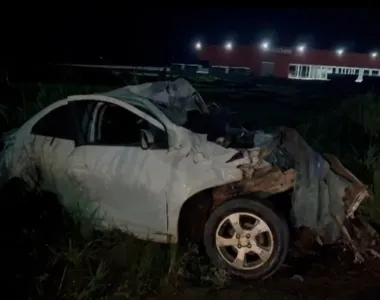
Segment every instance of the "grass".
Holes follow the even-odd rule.
[[[224,273],[210,266],[202,260],[197,247],[181,248],[171,245],[163,245],[136,239],[127,233],[114,229],[104,231],[94,230],[89,224],[93,221],[85,218],[72,218],[58,202],[53,194],[34,191],[23,191],[22,187],[14,185],[1,195],[8,195],[9,199],[2,199],[1,209],[9,215],[1,220],[3,229],[2,240],[12,246],[3,253],[12,264],[2,270],[8,274],[8,279],[14,284],[8,286],[16,299],[136,299],[153,294],[162,289],[175,291],[184,279],[195,280],[202,284],[207,283],[216,288],[226,286],[230,278]]]
[[[71,218],[51,195],[41,195],[36,191],[32,191],[27,195],[19,195],[21,203],[15,202],[5,209],[10,219],[3,220],[6,234],[5,240],[9,239],[8,244],[12,246],[7,255],[10,261],[12,257],[16,262],[9,267],[9,277],[19,286],[12,292],[17,293],[25,292],[26,299],[136,299],[151,296],[161,290],[169,290],[169,294],[175,294],[185,281],[191,280],[217,288],[225,287],[230,283],[230,279],[223,271],[212,268],[195,247],[185,249],[137,240],[125,233],[115,229],[107,232],[94,231],[88,225],[91,220]],[[346,100],[339,108],[327,110],[324,114],[308,118],[308,122],[299,124],[297,128],[316,149],[335,154],[356,174],[371,186],[374,197],[373,201],[363,206],[362,213],[376,222],[380,220],[380,102],[377,95],[367,94]],[[23,85],[21,96],[8,105],[0,105],[0,128],[5,131],[18,126],[49,103],[71,94],[107,91],[107,87],[47,85]],[[14,253],[14,249],[22,249],[22,253]]]

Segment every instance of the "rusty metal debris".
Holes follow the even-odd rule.
[[[359,179],[343,166],[339,160],[334,156],[329,154],[325,154],[326,159],[329,161],[331,169],[338,174],[353,184],[345,189],[344,201],[346,210],[346,215],[345,220],[341,221],[336,217],[337,222],[341,223],[343,236],[343,241],[354,253],[356,263],[363,263],[365,258],[370,252],[373,256],[380,258],[380,254],[376,250],[371,248],[376,242],[374,241],[379,240],[379,236],[376,231],[367,221],[360,217],[355,217],[355,213],[363,201],[372,199],[368,191],[368,186],[364,185]]]
[[[246,195],[251,193],[264,192],[272,194],[276,194],[287,191],[294,187],[296,175],[296,172],[293,168],[283,172],[276,166],[269,165],[254,171],[251,178],[244,178],[243,180],[218,187],[213,190],[213,197],[215,206],[231,198],[242,195]]]
[[[351,249],[355,257],[355,262],[363,262],[368,255],[380,258],[380,254],[372,246],[376,244],[380,237],[369,223],[362,219],[355,216],[355,213],[363,201],[368,201],[371,197],[367,186],[360,181],[357,177],[344,167],[337,157],[329,154],[324,154],[323,157],[326,161],[330,170],[341,178],[345,180],[349,183],[345,189],[341,200],[344,204],[344,211],[343,215],[332,215],[331,218],[336,221],[340,229],[341,235],[341,240],[347,247]],[[265,158],[268,157],[274,148],[272,141],[272,146],[261,150],[257,156],[258,162],[253,165],[243,165],[239,167],[243,170],[244,177],[241,181],[235,182],[214,188],[213,193],[213,206],[215,207],[232,198],[239,196],[262,192],[272,195],[295,189],[297,185],[297,171],[293,168],[282,170],[275,164],[264,163]],[[311,149],[297,132],[292,129],[285,129],[286,135],[284,140],[287,144],[290,151],[300,156],[307,157],[312,151]],[[320,244],[324,244],[323,236],[320,231],[308,228],[309,230],[300,230],[300,242],[305,244],[318,242]],[[222,144],[226,145],[226,140]]]
[[[345,192],[344,201],[346,205],[346,218],[353,218],[355,212],[363,201],[370,198],[368,190],[368,186],[364,185],[360,180],[347,169],[344,167],[337,157],[329,154],[324,154],[325,158],[329,161],[330,167],[333,171],[341,176],[347,180],[352,184],[350,187],[346,188]]]

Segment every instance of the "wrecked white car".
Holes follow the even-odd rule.
[[[15,180],[22,180],[25,184],[55,193],[65,207],[72,211],[78,209],[91,215],[96,211],[103,225],[121,228],[140,238],[163,243],[176,243],[183,239],[202,240],[207,253],[215,265],[229,270],[236,275],[248,278],[266,277],[274,273],[284,261],[289,245],[289,228],[306,226],[313,229],[323,242],[332,243],[339,237],[344,219],[352,215],[361,201],[368,197],[366,187],[333,157],[323,156],[313,151],[293,129],[281,128],[270,134],[259,132],[252,133],[252,147],[241,149],[233,146],[230,132],[211,141],[206,134],[195,133],[186,126],[188,112],[196,110],[205,115],[209,112],[200,96],[187,81],[180,79],[173,82],[159,82],[127,87],[101,94],[71,96],[53,103],[34,116],[18,129],[5,135],[3,148],[0,155],[0,186]],[[290,203],[290,216],[277,206],[281,201]],[[235,134],[235,142],[242,135]]]

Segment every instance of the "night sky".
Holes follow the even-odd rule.
[[[346,51],[361,52],[380,51],[380,21],[378,9],[354,8],[350,9],[298,8],[279,9],[259,8],[210,8],[206,9],[188,8],[184,5],[180,8],[149,8],[150,2],[141,2],[141,6],[129,7],[125,4],[107,6],[107,0],[80,6],[59,5],[59,1],[50,7],[43,6],[26,8],[6,20],[3,26],[3,41],[6,41],[4,56],[8,61],[40,61],[86,63],[137,64],[161,65],[172,62],[190,62],[195,60],[193,45],[198,38],[205,44],[221,44],[231,38],[235,44],[258,44],[264,38],[269,38],[274,46],[290,47],[304,41],[310,48],[333,49],[339,46],[345,47]]]

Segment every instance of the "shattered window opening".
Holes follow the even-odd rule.
[[[78,115],[79,121],[86,119],[84,114],[90,114],[90,117],[86,116],[89,124],[82,123],[81,129],[86,131],[84,133],[86,143],[89,144],[115,146],[127,146],[140,147],[141,144],[140,135],[142,129],[148,130],[154,137],[154,144],[152,148],[167,149],[168,147],[168,140],[167,133],[156,127],[147,121],[133,113],[119,106],[95,101],[79,101],[79,103],[86,103],[90,102],[93,107],[92,109],[88,107],[86,108],[82,106]],[[94,125],[92,127],[90,123]]]
[[[90,127],[93,123],[94,117],[94,112],[96,108],[97,104],[97,102],[93,100],[84,100],[80,101],[77,101],[70,103],[73,104],[72,108],[73,108],[72,112],[74,115],[75,120],[76,118],[76,124],[78,127],[80,136],[85,140],[86,140],[91,137],[85,135],[90,133],[91,129]]]
[[[33,134],[63,139],[74,140],[75,138],[75,134],[72,126],[73,122],[72,123],[71,115],[69,112],[69,105],[63,105],[53,110],[39,120],[32,128],[31,133]]]

